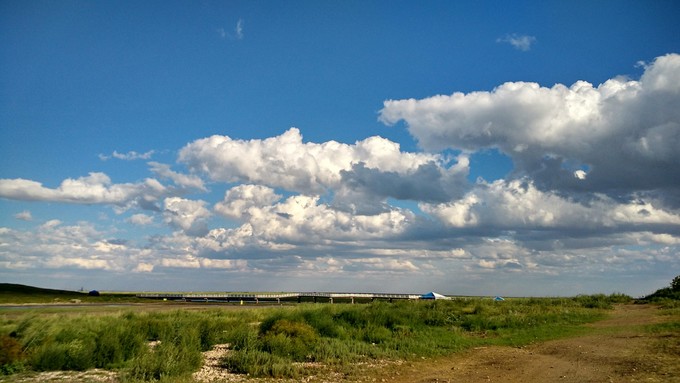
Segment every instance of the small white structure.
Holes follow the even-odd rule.
[[[449,300],[450,298],[443,295],[439,294],[435,292],[430,292],[420,296],[420,299],[439,300]]]

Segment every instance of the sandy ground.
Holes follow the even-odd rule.
[[[671,319],[667,316],[659,315],[657,307],[650,305],[623,305],[617,307],[608,319],[589,325],[594,329],[586,335],[539,343],[523,348],[503,347],[481,347],[453,356],[414,362],[384,363],[368,366],[357,374],[347,378],[339,374],[302,378],[306,382],[389,382],[402,383],[505,382],[510,383],[523,382],[617,382],[680,382],[680,334],[673,332],[652,333],[645,330],[645,326]],[[230,374],[219,367],[219,361],[228,351],[228,345],[219,345],[204,355],[205,367],[193,375],[193,380],[201,382],[271,382],[276,380],[250,379],[242,375]],[[0,377],[0,382],[117,382],[114,372],[96,371],[92,373],[53,372],[20,377]]]

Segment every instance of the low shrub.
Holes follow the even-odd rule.
[[[302,315],[304,322],[314,328],[319,335],[323,337],[340,338],[344,336],[343,328],[333,319],[336,312],[331,304],[319,310],[312,310],[304,311]]]
[[[314,328],[305,323],[297,322],[285,319],[279,319],[269,328],[263,333],[261,331],[261,350],[277,355],[289,358],[294,361],[304,361],[312,359],[315,344],[319,341],[319,337]]]
[[[598,294],[594,295],[579,295],[573,299],[583,307],[587,308],[608,309],[612,308],[612,301],[610,301],[606,295],[602,294]]]
[[[24,368],[24,360],[25,356],[20,342],[14,337],[10,335],[0,335],[0,374],[7,375],[22,371]]]

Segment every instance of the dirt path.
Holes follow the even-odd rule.
[[[589,335],[546,342],[522,348],[500,347],[478,348],[456,356],[403,366],[374,381],[406,383],[445,382],[510,382],[665,382],[680,382],[680,355],[671,353],[659,347],[660,343],[669,344],[676,350],[680,347],[678,334],[648,333],[642,326],[661,322],[664,318],[658,315],[656,307],[649,305],[624,305],[616,308],[608,319],[590,325],[594,331]]]

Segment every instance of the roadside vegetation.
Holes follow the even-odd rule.
[[[644,298],[645,301],[650,302],[663,303],[667,305],[671,305],[680,303],[680,275],[677,275],[672,281],[669,286],[658,290],[652,294],[649,295]]]
[[[446,355],[472,347],[486,345],[506,345],[519,346],[573,334],[583,330],[582,324],[601,319],[613,304],[631,301],[625,294],[581,296],[570,298],[515,298],[500,302],[478,298],[430,301],[375,302],[370,304],[303,304],[255,310],[227,310],[216,308],[201,310],[146,310],[90,311],[81,308],[77,313],[35,309],[0,316],[0,372],[4,375],[38,371],[71,370],[80,371],[96,368],[118,371],[121,381],[175,381],[186,379],[202,365],[202,352],[220,344],[229,344],[231,350],[221,362],[223,367],[234,373],[248,374],[252,377],[276,377],[295,378],[331,371],[351,375],[357,364],[387,361],[399,361]]]

